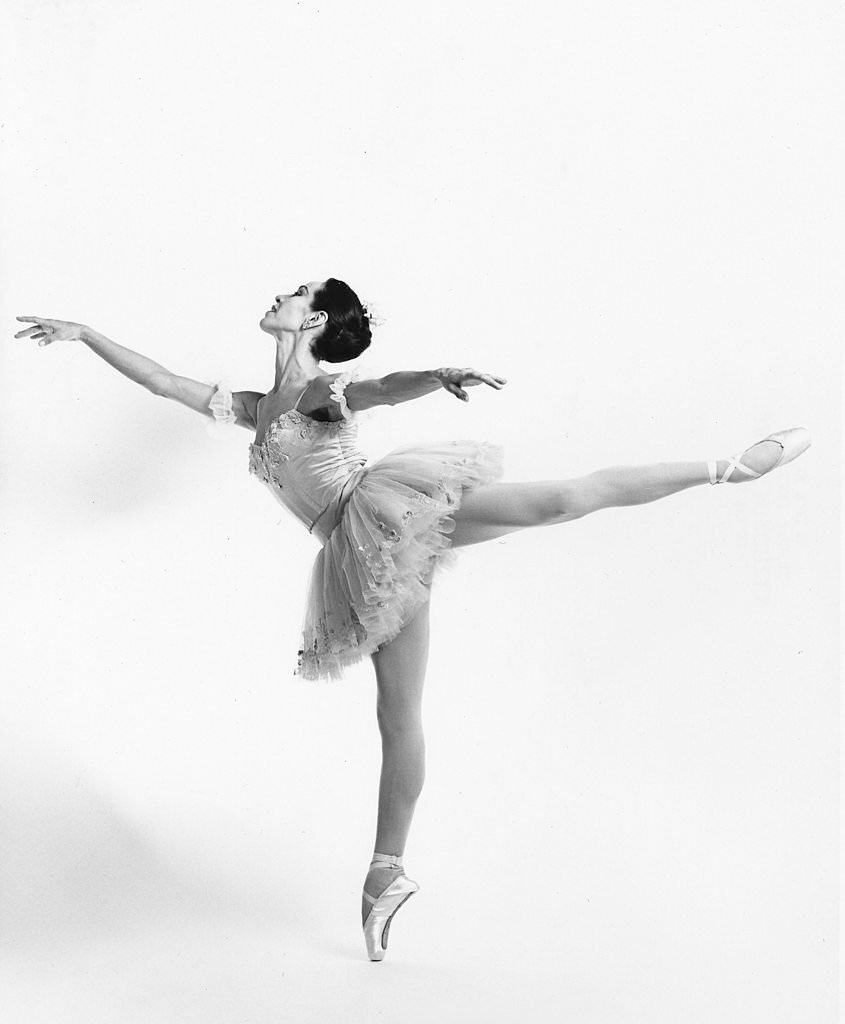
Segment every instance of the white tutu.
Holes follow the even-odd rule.
[[[330,385],[331,399],[339,404],[342,420],[320,421],[294,408],[271,421],[262,442],[250,445],[250,470],[298,520],[323,542],[311,575],[295,675],[311,680],[340,678],[345,668],[371,654],[393,638],[427,598],[436,567],[455,564],[449,535],[456,528],[452,515],[460,506],[463,490],[499,480],[503,472],[503,448],[485,441],[465,440],[404,445],[370,465],[356,443],[358,414],[349,409],[344,390],[361,372],[353,368],[340,374]],[[231,391],[221,382],[208,404],[216,422],[228,426],[235,422]]]
[[[449,536],[456,526],[451,514],[460,506],[463,489],[498,480],[502,474],[503,448],[471,439],[437,444],[408,445],[396,449],[363,470],[314,564],[296,673],[305,679],[339,678],[345,668],[372,653],[395,636],[428,596],[435,567],[455,564]]]

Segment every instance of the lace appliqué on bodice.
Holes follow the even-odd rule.
[[[357,415],[347,404],[345,392],[347,386],[351,381],[359,379],[360,373],[356,367],[342,373],[329,385],[331,401],[338,403],[343,419],[336,421],[316,420],[295,408],[281,414],[269,424],[263,442],[251,444],[249,452],[249,472],[264,483],[271,483],[280,490],[284,489],[281,470],[292,457],[306,454],[303,449],[324,447],[335,442],[342,448],[354,449],[355,430],[346,430],[356,422]]]
[[[485,442],[466,440],[399,446],[371,465],[357,447],[359,412],[349,409],[344,390],[357,373],[348,371],[329,384],[331,400],[337,403],[343,418],[336,421],[317,420],[294,407],[269,423],[263,441],[249,445],[249,471],[320,541],[309,588],[296,673],[309,680],[339,678],[347,667],[371,654],[393,639],[422,602],[428,599],[435,566],[448,566],[454,558],[449,537],[463,489],[493,481],[501,477],[501,449]],[[220,394],[208,404],[216,419],[227,425],[234,421],[230,395]]]
[[[249,473],[258,477],[264,483],[274,483],[279,489],[283,488],[278,472],[273,473],[289,461],[294,453],[301,454],[303,448],[310,448],[316,439],[314,435],[339,430],[347,425],[346,421],[318,421],[297,410],[289,410],[278,417],[269,424],[264,440],[259,443],[252,443],[249,447]]]

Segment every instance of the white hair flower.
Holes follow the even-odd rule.
[[[386,322],[385,318],[381,315],[377,307],[372,302],[363,302],[362,304],[364,313],[368,320],[371,327],[380,327]]]

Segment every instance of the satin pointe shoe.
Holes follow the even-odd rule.
[[[388,933],[393,918],[398,909],[420,888],[417,884],[403,874],[399,874],[376,899],[364,890],[363,895],[366,901],[372,905],[363,927],[364,936],[369,959],[373,961],[381,961],[384,957],[387,947]],[[385,855],[375,854],[371,867],[381,864],[401,867],[401,858],[392,857]]]
[[[753,479],[765,475],[795,459],[811,446],[811,439],[808,429],[801,427],[796,427],[770,434],[765,438],[736,455],[730,457],[727,467],[721,477],[718,476],[716,459],[708,462],[708,471],[711,484],[720,484],[729,480],[734,471],[738,471]],[[755,471],[742,463],[741,458],[752,448],[766,440],[779,444],[782,450],[780,456],[774,464],[763,472]]]

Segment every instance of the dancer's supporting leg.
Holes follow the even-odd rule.
[[[378,805],[378,817],[375,851],[399,857],[403,854],[417,799],[422,789],[425,775],[425,752],[421,704],[429,647],[429,605],[427,600],[395,638],[372,655],[377,681],[377,714],[382,743],[382,764]],[[373,866],[367,875],[364,887],[371,896],[378,897],[397,875],[399,869]],[[362,924],[372,907],[362,896]]]
[[[454,515],[456,527],[451,536],[452,546],[468,545],[494,539],[524,528],[567,522],[604,508],[636,505],[651,502],[688,488],[710,482],[706,461],[666,462],[642,465],[608,467],[577,478],[556,481],[499,483],[464,490],[460,507]],[[774,442],[765,440],[744,453],[743,462],[751,469],[764,474],[780,457],[782,447]],[[721,475],[729,460],[718,460],[717,471]],[[735,482],[745,482],[748,478],[737,475]]]

